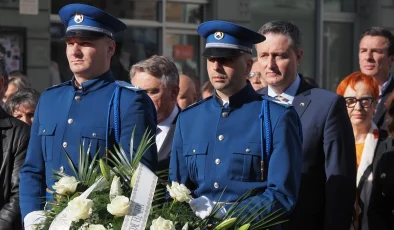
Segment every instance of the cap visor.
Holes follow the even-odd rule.
[[[244,53],[246,53],[245,51],[237,50],[238,49],[222,48],[206,48],[203,53],[202,55],[206,57],[232,57],[239,56]]]
[[[106,34],[98,32],[93,31],[81,30],[73,30],[71,31],[67,31],[64,37],[65,38],[79,37],[82,38],[100,38],[105,36],[109,37]]]

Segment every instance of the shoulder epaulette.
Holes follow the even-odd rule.
[[[261,98],[262,96],[263,100],[266,100],[270,102],[270,103],[274,103],[282,106],[286,108],[293,107],[293,105],[286,103],[276,98],[270,97],[271,96],[262,95]]]
[[[213,97],[211,96],[208,97],[204,99],[202,99],[190,105],[184,109],[183,108],[182,112],[192,108],[206,101],[211,98]]]
[[[124,81],[115,81],[115,85],[116,84],[121,87],[124,88],[126,88],[130,90],[137,91],[142,91],[144,90],[131,84]]]
[[[58,88],[62,86],[70,85],[71,84],[71,80],[64,82],[60,84],[54,85],[50,87],[49,87],[44,91],[52,90],[50,89]]]

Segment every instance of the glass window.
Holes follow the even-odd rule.
[[[324,12],[356,12],[356,0],[324,0]]]
[[[199,69],[200,52],[199,43],[199,36],[197,35],[168,34],[166,37],[167,45],[167,54],[172,57],[173,60],[177,67],[180,74],[184,74],[189,76],[194,77],[200,78]]]
[[[341,80],[348,75],[353,72],[353,24],[349,23],[345,23],[325,22],[324,25],[323,50],[323,87],[327,89],[335,92],[338,85]]]
[[[161,7],[161,0],[86,0],[82,2],[81,0],[51,0],[51,14],[58,14],[59,10],[64,6],[71,3],[82,3],[94,6],[99,8],[113,15],[118,18],[138,19],[143,20],[158,20],[159,11]]]
[[[114,72],[115,64],[120,65],[128,71],[132,65],[140,61],[148,58],[154,55],[159,55],[159,34],[161,30],[156,28],[129,27],[124,31],[116,36],[117,45],[116,52],[112,60],[111,67]]]
[[[304,51],[303,59],[298,69],[298,72],[310,77],[313,77],[315,73],[315,42],[316,38],[315,31],[315,1],[313,0],[251,0],[251,21],[250,28],[258,31],[261,26],[270,21],[279,20],[287,20],[296,24],[300,30],[302,35],[302,44],[301,46]]]
[[[129,81],[128,72],[131,66],[137,62],[147,58],[155,54],[159,54],[159,34],[160,30],[156,28],[138,28],[134,27],[132,28],[128,28],[121,33],[117,34],[115,38],[116,42],[116,50],[111,62],[111,69],[116,79],[120,80]],[[64,28],[63,24],[55,23],[51,23],[51,60],[57,63],[62,81],[70,80],[73,75],[69,67],[65,51],[66,49],[65,41],[61,39],[64,34]]]
[[[166,21],[174,22],[187,23],[193,23],[198,24],[202,22],[203,14],[203,5],[199,4],[193,4],[177,2],[167,2],[166,5]]]

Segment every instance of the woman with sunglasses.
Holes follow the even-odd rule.
[[[372,119],[375,112],[379,93],[379,88],[375,79],[360,72],[354,72],[341,81],[337,89],[337,93],[345,98],[348,114],[352,124],[355,140],[357,167],[357,194],[355,204],[355,212],[351,226],[351,229],[361,230],[368,230],[368,222],[367,213],[372,184],[373,175],[372,170],[372,165],[375,154],[375,150],[379,143],[379,131],[373,122]]]

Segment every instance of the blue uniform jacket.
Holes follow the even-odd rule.
[[[259,116],[262,105],[262,97],[254,91],[249,83],[244,88],[230,98],[230,108],[224,108],[215,98],[211,97],[192,106],[181,112],[178,118],[170,164],[170,180],[185,184],[198,197],[203,195],[214,201],[218,201],[221,195],[220,201],[233,202],[251,189],[257,189],[263,192],[260,196],[261,199],[255,199],[251,206],[264,200],[263,205],[275,202],[263,215],[279,208],[283,211],[290,211],[296,203],[300,183],[302,159],[302,141],[299,133],[300,127],[299,119],[295,110],[290,106],[283,105],[270,101],[270,118],[272,130],[272,150],[269,162],[265,163],[268,168],[263,180],[261,180],[260,163],[262,155],[260,133],[261,125]]]
[[[31,132],[31,137],[28,148],[26,159],[20,173],[20,205],[23,218],[31,211],[43,209],[45,200],[46,188],[52,189],[54,183],[53,170],[58,170],[70,175],[74,175],[65,156],[64,149],[70,156],[74,164],[78,164],[80,144],[85,140],[86,150],[90,142],[92,158],[100,147],[100,156],[105,155],[105,146],[108,109],[112,95],[117,85],[110,71],[96,78],[82,84],[82,89],[77,91],[72,80],[46,90],[41,96],[36,110]],[[135,126],[134,147],[135,152],[145,131],[148,127],[154,136],[157,122],[155,107],[145,92],[129,85],[131,87],[120,87],[120,114],[120,144],[126,152],[129,152],[132,132]],[[157,149],[155,144],[145,154],[141,162],[154,171],[157,166]],[[109,149],[115,144],[113,106],[110,113],[110,122]]]

